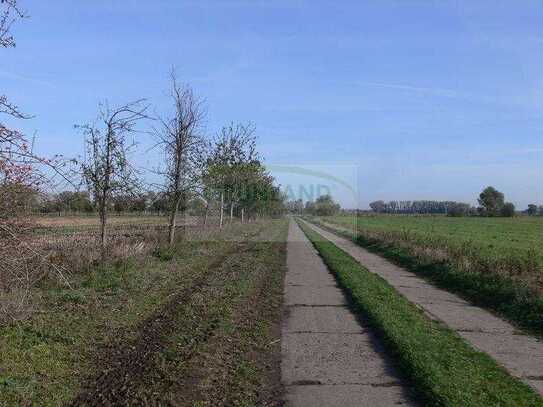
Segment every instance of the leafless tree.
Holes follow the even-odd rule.
[[[7,96],[0,94],[0,174],[3,190],[4,191],[10,190],[10,196],[12,196],[14,190],[21,190],[27,188],[12,188],[13,185],[28,187],[35,183],[33,172],[31,166],[37,161],[46,161],[35,156],[32,152],[31,144],[21,132],[10,128],[1,121],[2,116],[10,116],[16,119],[26,119],[30,117],[22,113],[16,105],[9,101]],[[26,15],[18,6],[16,0],[0,0],[0,48],[11,48],[15,47],[15,40],[10,31],[14,22],[18,19],[24,18]],[[3,202],[10,200],[0,195],[0,205],[7,209],[9,202]],[[7,218],[6,211],[3,210],[0,216]]]
[[[18,320],[25,316],[32,307],[30,294],[32,285],[44,275],[52,270],[69,286],[65,270],[60,266],[53,264],[46,255],[32,246],[27,231],[30,224],[26,218],[29,204],[46,185],[50,187],[56,175],[61,175],[66,179],[62,169],[63,164],[59,157],[46,158],[36,155],[33,150],[33,143],[20,131],[9,127],[3,121],[4,116],[14,119],[30,119],[29,115],[25,114],[4,95],[0,93],[0,324],[4,321]],[[0,0],[0,48],[15,48],[15,40],[10,31],[15,21],[26,17],[26,13],[19,7],[16,0]]]
[[[205,141],[202,128],[205,117],[205,113],[202,100],[195,96],[192,89],[187,85],[180,85],[177,80],[175,70],[170,73],[171,89],[170,94],[174,109],[170,117],[159,117],[160,126],[154,130],[158,141],[156,146],[161,149],[164,157],[165,168],[157,170],[164,178],[164,189],[169,205],[169,233],[168,240],[170,245],[174,244],[176,225],[176,219],[180,208],[185,205],[189,198],[195,194],[201,178],[202,169],[205,162],[203,155],[205,151]]]
[[[113,196],[133,191],[137,184],[136,171],[129,161],[128,156],[134,144],[127,137],[137,131],[136,125],[141,121],[150,118],[147,114],[148,106],[143,99],[117,107],[111,108],[107,103],[100,106],[99,116],[95,123],[78,126],[83,132],[85,139],[85,157],[79,161],[82,176],[94,198],[100,218],[100,243],[102,262],[106,257],[107,224],[108,206]]]
[[[11,33],[11,28],[13,24],[16,20],[21,19],[27,17],[26,12],[19,7],[16,0],[0,0],[0,47],[15,47],[15,40]]]
[[[11,48],[15,47],[15,40],[11,33],[11,27],[16,20],[26,17],[26,13],[19,8],[16,0],[0,0],[0,48]],[[27,144],[22,135],[17,131],[8,129],[4,124],[0,122],[0,162],[3,161],[1,156],[9,154],[13,155],[19,152],[28,154]],[[0,113],[11,116],[15,118],[22,119],[30,117],[21,112],[19,108],[8,100],[7,96],[0,94]]]

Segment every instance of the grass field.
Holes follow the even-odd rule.
[[[346,290],[355,309],[369,319],[372,327],[376,328],[387,349],[404,375],[415,385],[415,390],[423,405],[442,406],[543,406],[543,401],[532,389],[509,375],[492,359],[487,355],[475,350],[454,332],[446,327],[430,319],[416,306],[407,300],[382,278],[364,268],[355,259],[326,239],[300,222],[301,227],[318,251],[330,270],[335,274],[341,287]]]
[[[361,245],[431,280],[438,285],[461,295],[473,303],[495,311],[521,328],[543,337],[543,218],[534,217],[502,218],[455,218],[440,216],[398,216],[381,215],[375,216],[344,217],[340,216],[314,219],[324,226],[341,227],[344,233],[350,234],[356,224],[355,240]]]
[[[106,405],[117,402],[138,405],[169,405],[174,401],[190,405],[256,405],[280,397],[279,374],[279,326],[285,256],[286,220],[231,225],[222,231],[214,230],[186,233],[173,249],[159,249],[84,270],[74,269],[70,276],[71,290],[51,279],[45,279],[32,288],[34,310],[27,319],[0,327],[0,405]]]
[[[410,234],[427,241],[440,241],[444,244],[460,246],[468,244],[482,251],[484,255],[498,257],[515,256],[532,252],[540,266],[543,266],[543,217],[490,218],[470,217],[459,218],[442,216],[423,216],[379,215],[377,216],[359,216],[358,218],[341,216],[327,218],[327,221],[348,227],[356,225],[360,231],[390,232],[395,233],[401,232]]]

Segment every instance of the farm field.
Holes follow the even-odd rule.
[[[60,216],[55,215],[41,216],[36,216],[32,218],[35,224],[40,227],[48,227],[52,228],[56,227],[60,228],[69,227],[99,227],[99,217],[95,214],[91,215],[82,215]],[[118,215],[114,214],[109,216],[108,221],[110,225],[167,225],[167,218],[164,216],[152,215],[128,215],[124,214]]]
[[[543,392],[542,382],[537,379],[542,373],[541,365],[534,364],[534,370],[528,371],[531,360],[540,360],[543,355],[543,345],[536,343],[530,336],[524,335],[477,307],[470,307],[459,298],[429,285],[421,279],[406,270],[393,265],[344,238],[300,220],[299,225],[317,250],[324,262],[336,277],[339,286],[343,287],[362,318],[369,318],[371,326],[378,327],[377,331],[382,343],[395,358],[397,368],[414,386],[413,390],[425,405],[444,406],[541,405],[542,400],[526,387],[506,374],[496,360],[539,393]],[[471,336],[474,332],[493,332],[489,337]],[[509,344],[497,351],[495,346],[496,342]]]
[[[341,216],[314,218],[324,226],[337,227],[352,231],[356,224],[355,238],[357,243],[429,279],[439,286],[461,295],[472,303],[493,310],[519,327],[539,336],[543,336],[543,251],[543,217],[489,218],[458,218],[439,216],[376,215],[355,217]]]
[[[0,326],[0,347],[2,354],[0,376],[0,405],[74,405],[122,402],[161,404],[176,403],[211,405],[225,404],[252,405],[278,398],[279,378],[279,325],[286,236],[286,220],[268,220],[249,224],[233,224],[223,229],[191,229],[170,249],[157,246],[152,233],[128,249],[130,255],[103,266],[91,264],[84,268],[71,268],[69,277],[72,288],[67,288],[54,278],[44,278],[33,287],[31,293],[33,308],[27,317],[16,324]],[[79,253],[87,249],[74,247]]]
[[[510,255],[514,256],[532,251],[535,255],[539,264],[543,266],[543,217],[490,218],[472,217],[420,216],[389,215],[379,215],[375,216],[367,216],[351,217],[343,216],[327,217],[324,221],[347,227],[356,225],[359,231],[377,232],[408,233],[425,240],[432,241],[441,241],[445,244],[461,245],[465,244],[472,245],[482,250],[487,254],[499,257]]]

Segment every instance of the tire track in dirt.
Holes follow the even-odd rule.
[[[234,318],[231,322],[236,329],[231,333],[213,336],[204,352],[190,362],[189,370],[191,374],[183,378],[178,385],[183,388],[189,389],[180,405],[240,405],[239,397],[242,395],[259,406],[283,406],[283,389],[280,378],[280,326],[282,306],[282,285],[285,271],[286,243],[276,244],[276,251],[280,253],[280,265],[274,265],[283,269],[280,272],[276,269],[268,270],[274,266],[268,262],[266,265],[260,264],[251,272],[252,289],[233,309]],[[255,366],[261,371],[254,375],[261,383],[256,394],[243,394],[244,390],[236,382],[236,370],[245,363]],[[262,336],[257,331],[257,324],[264,321],[269,324],[271,342],[262,343]]]
[[[192,284],[178,293],[157,312],[140,324],[138,337],[130,343],[121,343],[107,353],[101,360],[111,361],[105,369],[87,384],[70,405],[75,406],[163,405],[164,403],[146,395],[138,394],[138,387],[155,365],[154,356],[164,348],[164,337],[172,333],[176,328],[175,317],[179,309],[186,304],[196,295],[213,286],[210,282],[221,272],[222,265],[230,256],[237,255],[250,249],[248,242],[237,242],[234,248],[229,250],[211,263],[206,273],[201,276]],[[215,328],[215,323],[211,323],[198,339],[199,342],[208,340]],[[188,348],[184,358],[190,359],[192,350]]]

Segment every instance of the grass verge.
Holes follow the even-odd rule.
[[[430,320],[418,308],[403,297],[382,278],[368,271],[349,255],[300,222],[300,225],[340,284],[347,292],[354,307],[360,312],[367,316],[381,338],[386,348],[396,361],[400,370],[413,384],[417,397],[423,401],[424,405],[444,406],[543,406],[543,400],[528,386],[512,377],[491,358],[486,354],[476,351],[454,332],[440,324]]]
[[[360,232],[353,238],[352,234],[340,230],[318,221],[311,221],[332,232],[353,240],[361,246],[386,258],[396,264],[426,278],[438,286],[461,296],[473,304],[492,310],[519,328],[538,337],[543,337],[543,296],[535,292],[532,288],[518,280],[505,275],[494,273],[460,270],[446,261],[435,261],[419,253],[416,247],[404,246],[384,242],[377,239],[366,237]]]

